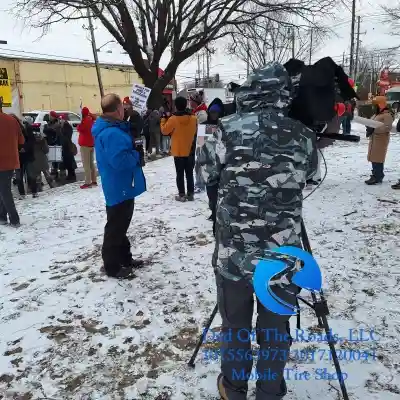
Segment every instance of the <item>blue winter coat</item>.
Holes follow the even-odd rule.
[[[133,199],[146,191],[146,181],[140,163],[140,159],[139,152],[134,149],[132,139],[130,135],[130,126],[128,122],[105,119],[104,117],[98,117],[92,128],[92,132],[95,142],[95,148],[97,165],[101,179],[105,200],[107,206],[114,206],[126,200]]]

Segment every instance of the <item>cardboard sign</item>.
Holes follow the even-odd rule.
[[[140,113],[146,110],[147,108],[147,101],[151,91],[151,89],[143,85],[134,83],[136,84],[133,84],[132,90],[130,98],[132,102],[133,108],[135,110],[139,112]]]

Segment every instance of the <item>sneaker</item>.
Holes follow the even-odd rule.
[[[319,182],[316,181],[312,179],[306,181],[307,185],[315,185],[313,186],[319,185]]]
[[[9,223],[7,222],[9,221],[0,219],[0,226],[2,225],[6,225]]]
[[[373,176],[372,176],[367,180],[364,182],[368,185],[374,185],[382,183],[382,180],[378,180]]]
[[[34,198],[38,198],[38,193],[33,193],[32,196]]]
[[[144,267],[144,261],[135,259],[131,259],[129,266],[133,269],[138,269]]]
[[[194,201],[194,195],[192,194],[188,194],[186,197],[187,201]]]
[[[132,268],[130,267],[124,266],[122,267],[121,267],[119,271],[116,275],[115,278],[120,279],[128,279],[126,280],[134,279],[136,276],[132,270]]]
[[[175,200],[181,202],[185,202],[186,200],[186,196],[184,195],[177,195],[176,197],[175,195]]]
[[[19,228],[21,225],[19,222],[17,223],[10,223],[10,226],[14,228]]]
[[[220,397],[221,397],[221,400],[229,400],[227,395],[226,390],[223,384],[223,381],[224,377],[222,373],[218,376],[217,381],[217,385]]]
[[[391,186],[392,189],[399,190],[400,188],[400,179],[397,183]]]
[[[94,187],[97,187],[98,185],[96,181],[95,181],[90,184]]]
[[[92,187],[92,184],[84,184],[80,186],[80,189],[87,189]]]

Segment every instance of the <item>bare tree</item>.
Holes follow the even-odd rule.
[[[367,93],[372,92],[374,93],[377,87],[377,83],[380,78],[380,73],[385,66],[389,67],[392,65],[396,64],[396,54],[398,51],[399,47],[387,48],[382,49],[376,48],[369,48],[361,47],[359,51],[359,62],[357,70],[358,72],[356,79],[356,81],[361,90],[365,91]]]
[[[390,22],[392,29],[391,28],[391,33],[395,35],[400,35],[400,1],[398,0],[397,0],[395,5],[387,6],[382,6],[382,7],[387,18],[388,22]]]
[[[32,26],[43,28],[45,33],[52,24],[64,21],[78,20],[87,18],[87,8],[92,14],[104,26],[129,56],[134,67],[146,86],[153,88],[149,100],[150,105],[157,106],[161,100],[161,92],[174,76],[179,65],[210,43],[230,34],[235,28],[248,25],[261,16],[286,13],[307,20],[324,14],[336,4],[335,0],[246,0],[72,0],[16,0],[16,15],[25,16]],[[170,59],[162,77],[158,77],[158,69],[162,54],[170,52]]]
[[[269,19],[268,16],[262,16],[248,25],[237,26],[229,36],[230,40],[226,51],[231,55],[237,57],[242,61],[248,64],[250,70],[259,68],[268,62],[273,61],[283,63],[293,57],[308,62],[310,54],[316,51],[327,37],[329,31],[321,26],[313,25],[310,28],[306,27],[302,27],[291,22],[287,15],[285,15],[273,20]]]

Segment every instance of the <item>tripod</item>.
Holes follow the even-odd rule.
[[[349,400],[340,364],[337,355],[335,347],[335,342],[332,336],[327,317],[329,314],[329,309],[323,291],[319,290],[318,296],[312,291],[312,297],[313,303],[311,303],[299,296],[296,297],[309,307],[313,309],[317,317],[319,327],[324,329],[328,339],[328,343],[343,397],[343,400]],[[202,344],[213,321],[218,310],[218,305],[216,305],[213,310],[205,325],[205,328],[200,336],[191,358],[188,363],[189,367],[195,368],[195,360]],[[303,220],[301,221],[301,240],[303,249],[312,255],[312,251],[310,243]]]

